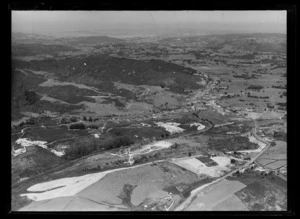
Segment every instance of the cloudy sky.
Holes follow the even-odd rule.
[[[142,30],[143,29],[154,29],[175,28],[183,31],[188,27],[201,30],[206,28],[214,29],[215,31],[224,30],[235,32],[285,32],[286,24],[286,11],[12,11],[12,31],[15,32],[50,34],[69,31],[90,31],[107,30],[130,29]]]

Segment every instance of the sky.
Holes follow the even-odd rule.
[[[286,11],[12,11],[12,31],[17,32],[43,34],[55,35],[64,32],[76,31],[80,32],[95,31],[103,31],[134,30],[136,32],[150,30],[155,34],[161,33],[166,30],[173,29],[180,32],[184,32],[188,29],[208,31],[247,32],[276,32],[285,33],[286,23]]]

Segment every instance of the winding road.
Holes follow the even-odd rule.
[[[260,141],[266,144],[266,146],[262,149],[260,153],[259,153],[249,161],[241,167],[235,170],[228,173],[222,177],[217,179],[218,180],[212,181],[213,182],[201,186],[192,191],[190,196],[180,205],[174,210],[176,211],[182,211],[186,209],[191,203],[194,197],[202,190],[207,187],[215,184],[221,181],[227,177],[231,176],[238,171],[240,171],[246,168],[250,165],[260,156],[267,150],[270,145],[270,143],[263,140],[256,134],[258,126],[258,125],[255,119],[253,119],[255,126],[252,130],[252,133],[255,138]]]

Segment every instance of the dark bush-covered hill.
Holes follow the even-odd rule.
[[[14,67],[36,70],[41,70],[55,73],[60,81],[73,82],[95,87],[102,91],[113,92],[113,82],[119,82],[136,85],[147,85],[160,86],[161,82],[171,81],[167,86],[171,91],[179,93],[184,93],[184,89],[199,89],[201,86],[196,83],[198,79],[192,74],[197,72],[192,68],[187,68],[160,60],[156,60],[144,61],[122,58],[111,57],[106,55],[99,55],[83,56],[58,60],[53,59],[39,60],[34,60],[29,62],[17,61],[14,62]]]
[[[38,43],[31,43],[29,44],[16,44],[12,45],[12,55],[15,56],[25,56],[46,55],[57,55],[59,52],[78,51],[77,49],[67,46],[61,45],[50,45]]]

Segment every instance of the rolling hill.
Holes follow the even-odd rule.
[[[113,82],[119,82],[136,85],[146,85],[159,86],[163,84],[170,89],[170,91],[178,93],[184,93],[184,89],[199,89],[201,86],[196,83],[197,82],[196,77],[192,75],[197,71],[191,68],[187,68],[160,60],[140,61],[131,59],[111,57],[110,56],[97,54],[98,55],[83,56],[58,60],[53,59],[41,60],[36,60],[28,62],[18,61],[14,61],[14,66],[23,69],[29,69],[38,71],[42,70],[47,72],[54,73],[58,80],[66,82],[72,82],[95,87],[101,91],[106,92],[113,92]]]

